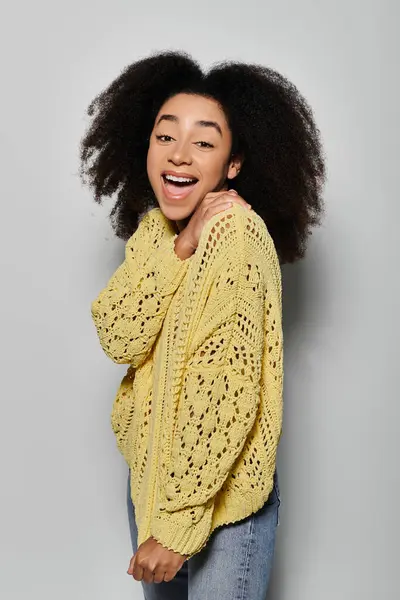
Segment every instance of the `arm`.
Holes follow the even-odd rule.
[[[142,220],[138,228],[126,245],[125,260],[116,271],[106,287],[92,304],[92,315],[97,331],[100,343],[106,355],[118,364],[130,364],[135,368],[141,365],[149,354],[160,331],[167,311],[174,293],[185,275],[189,261],[180,259],[175,250],[175,242],[177,235],[164,235],[160,225],[149,212]]]
[[[245,243],[243,236],[239,235],[237,251],[230,253],[231,259],[224,266],[220,279],[222,284],[233,277],[235,285],[229,287],[226,303],[219,300],[217,310],[225,310],[223,319],[217,318],[219,326],[209,330],[192,355],[184,374],[179,406],[171,448],[165,448],[165,468],[161,471],[160,498],[159,508],[153,520],[151,535],[166,547],[182,554],[192,555],[203,548],[210,534],[213,509],[216,493],[220,490],[240,453],[254,424],[260,399],[260,382],[264,340],[264,293],[266,288],[274,283],[264,280],[264,274],[258,267],[253,245]]]

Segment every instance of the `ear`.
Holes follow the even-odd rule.
[[[230,179],[234,179],[239,173],[243,164],[243,156],[239,155],[236,155],[231,157],[228,169],[227,178]]]

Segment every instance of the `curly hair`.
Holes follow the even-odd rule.
[[[281,263],[291,263],[303,257],[312,227],[320,224],[323,208],[322,190],[325,179],[325,167],[319,131],[315,123],[311,108],[295,86],[275,70],[261,65],[227,61],[216,64],[207,72],[203,72],[198,63],[185,53],[168,51],[154,54],[127,66],[114,81],[91,102],[87,111],[92,120],[81,142],[80,153],[82,181],[94,190],[95,201],[101,203],[103,198],[117,194],[110,216],[116,235],[127,240],[138,226],[140,215],[158,204],[147,177],[146,160],[150,136],[156,116],[166,100],[179,93],[203,95],[218,102],[224,113],[232,133],[232,156],[240,154],[245,159],[240,173],[229,185],[251,203],[253,208],[264,220],[273,240]]]

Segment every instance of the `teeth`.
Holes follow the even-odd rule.
[[[183,177],[179,177],[171,175],[166,175],[163,177],[169,181],[173,182],[184,183],[193,183],[197,180]]]

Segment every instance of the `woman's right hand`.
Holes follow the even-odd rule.
[[[182,242],[191,247],[194,252],[198,245],[201,233],[206,223],[216,214],[225,210],[231,206],[233,202],[238,203],[249,210],[251,206],[233,190],[220,192],[213,192],[206,194],[203,200],[198,206],[192,215],[188,224],[178,237],[182,237]]]

